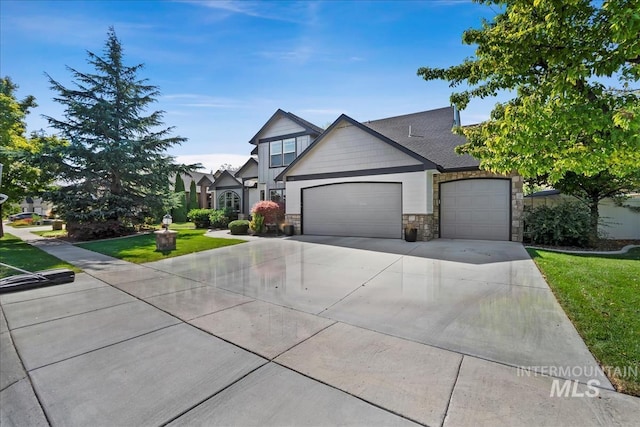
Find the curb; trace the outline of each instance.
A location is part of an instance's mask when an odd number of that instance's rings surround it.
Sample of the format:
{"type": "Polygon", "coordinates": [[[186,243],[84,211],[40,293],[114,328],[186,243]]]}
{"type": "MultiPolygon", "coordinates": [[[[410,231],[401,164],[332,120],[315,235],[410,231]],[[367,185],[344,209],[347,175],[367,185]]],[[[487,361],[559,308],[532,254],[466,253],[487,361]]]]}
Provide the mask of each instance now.
{"type": "Polygon", "coordinates": [[[525,248],[529,248],[534,249],[555,252],[573,254],[582,254],[605,255],[618,255],[627,253],[630,250],[634,248],[640,247],[640,245],[628,245],[619,250],[615,251],[589,251],[571,250],[567,250],[548,248],[536,246],[531,246],[525,245],[525,248]]]}

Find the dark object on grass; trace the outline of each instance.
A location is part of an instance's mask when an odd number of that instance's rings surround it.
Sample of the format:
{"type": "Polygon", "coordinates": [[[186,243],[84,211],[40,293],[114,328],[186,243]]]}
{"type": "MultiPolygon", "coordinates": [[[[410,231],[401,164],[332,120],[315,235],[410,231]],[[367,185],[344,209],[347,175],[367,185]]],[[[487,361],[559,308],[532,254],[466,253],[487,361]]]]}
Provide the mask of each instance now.
{"type": "Polygon", "coordinates": [[[0,265],[22,272],[23,274],[6,277],[0,280],[0,293],[5,293],[25,290],[74,282],[76,273],[68,269],[58,269],[46,270],[38,272],[29,272],[6,264],[0,263],[0,265]]]}

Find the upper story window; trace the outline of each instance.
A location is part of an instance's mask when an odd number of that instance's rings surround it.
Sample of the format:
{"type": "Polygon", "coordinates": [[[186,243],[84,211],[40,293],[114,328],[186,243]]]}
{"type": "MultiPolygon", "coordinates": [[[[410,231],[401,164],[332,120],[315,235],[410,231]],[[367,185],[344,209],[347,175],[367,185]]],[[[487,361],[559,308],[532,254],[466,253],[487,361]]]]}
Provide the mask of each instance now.
{"type": "Polygon", "coordinates": [[[296,158],[296,138],[288,138],[288,139],[272,141],[269,143],[270,157],[270,167],[280,167],[287,166],[296,158]]]}

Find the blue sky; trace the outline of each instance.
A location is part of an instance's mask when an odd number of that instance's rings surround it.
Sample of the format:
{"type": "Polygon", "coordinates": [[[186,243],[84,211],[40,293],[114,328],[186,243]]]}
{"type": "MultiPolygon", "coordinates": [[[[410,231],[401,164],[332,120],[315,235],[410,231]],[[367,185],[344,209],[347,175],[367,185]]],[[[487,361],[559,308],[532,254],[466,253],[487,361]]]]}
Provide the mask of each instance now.
{"type": "MultiPolygon", "coordinates": [[[[102,53],[108,27],[113,25],[122,44],[127,65],[146,64],[140,75],[159,87],[162,94],[153,108],[165,110],[164,122],[189,141],[169,151],[183,161],[203,163],[209,169],[217,169],[223,162],[239,166],[247,159],[252,147],[247,142],[279,107],[323,127],[332,122],[343,112],[361,122],[448,106],[452,89],[444,82],[425,82],[415,74],[420,66],[447,66],[457,64],[474,53],[474,47],[462,45],[461,34],[467,28],[478,27],[482,18],[492,19],[495,11],[464,0],[397,1],[387,2],[377,1],[265,2],[206,0],[182,1],[26,1],[1,0],[0,5],[0,75],[11,77],[19,86],[18,96],[34,95],[39,105],[28,118],[29,131],[43,128],[51,132],[41,114],[62,118],[63,107],[55,102],[44,72],[66,85],[72,83],[66,65],[81,71],[93,71],[86,62],[86,51],[102,53]]],[[[473,101],[462,114],[463,125],[486,119],[497,99],[473,101]]]]}

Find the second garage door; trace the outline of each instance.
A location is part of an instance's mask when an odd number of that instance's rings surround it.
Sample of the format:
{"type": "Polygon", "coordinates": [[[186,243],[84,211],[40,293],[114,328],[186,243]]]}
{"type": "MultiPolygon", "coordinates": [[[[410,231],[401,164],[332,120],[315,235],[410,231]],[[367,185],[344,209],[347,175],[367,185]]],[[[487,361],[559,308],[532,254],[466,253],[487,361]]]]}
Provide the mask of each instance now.
{"type": "Polygon", "coordinates": [[[340,183],[302,189],[302,234],[359,237],[402,238],[402,187],[400,183],[340,183]]]}
{"type": "Polygon", "coordinates": [[[445,182],[440,185],[440,237],[445,238],[495,240],[509,240],[510,234],[510,180],[500,179],[470,179],[464,180],[445,182]]]}

